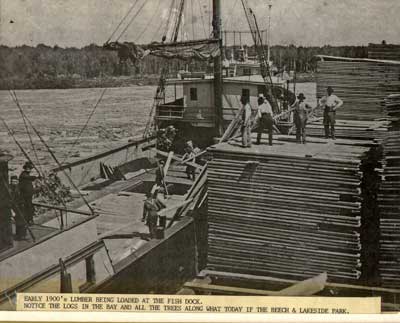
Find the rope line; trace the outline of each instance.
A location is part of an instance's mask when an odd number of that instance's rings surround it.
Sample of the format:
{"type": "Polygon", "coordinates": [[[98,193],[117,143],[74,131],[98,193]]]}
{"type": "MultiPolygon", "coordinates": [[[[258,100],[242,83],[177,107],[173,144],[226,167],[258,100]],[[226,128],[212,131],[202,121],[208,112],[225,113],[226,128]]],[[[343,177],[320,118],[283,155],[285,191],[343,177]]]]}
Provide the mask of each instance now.
{"type": "Polygon", "coordinates": [[[143,30],[141,32],[138,37],[135,38],[134,42],[137,43],[148,28],[151,24],[155,17],[158,13],[160,7],[161,1],[159,1],[158,0],[156,10],[155,8],[154,13],[151,18],[145,26],[143,30]]]}
{"type": "MultiPolygon", "coordinates": [[[[24,113],[23,114],[25,115],[26,119],[33,130],[47,150],[59,168],[61,168],[61,165],[55,155],[51,149],[47,144],[39,132],[36,128],[32,123],[29,118],[28,119],[24,113]]],[[[65,176],[71,184],[81,197],[82,199],[88,207],[90,211],[94,214],[93,208],[90,205],[79,189],[65,170],[63,170],[63,172],[65,176]]],[[[22,108],[19,103],[17,96],[15,96],[17,106],[22,109],[20,110],[23,112],[22,108]]]]}
{"type": "Polygon", "coordinates": [[[119,28],[123,23],[132,11],[136,5],[139,0],[136,0],[131,7],[127,13],[120,22],[111,35],[106,42],[107,44],[115,34],[119,28]]]}
{"type": "MultiPolygon", "coordinates": [[[[25,129],[29,139],[34,155],[35,156],[38,167],[38,169],[40,172],[38,171],[39,175],[43,175],[43,171],[41,167],[37,152],[34,145],[32,137],[25,119],[24,114],[19,107],[19,110],[20,114],[21,114],[25,129]]],[[[9,90],[9,93],[15,103],[17,102],[17,100],[16,95],[14,90],[9,90]]]]}
{"type": "Polygon", "coordinates": [[[147,1],[145,0],[142,4],[141,6],[136,13],[131,19],[129,22],[118,37],[117,36],[116,42],[120,41],[119,40],[127,30],[133,22],[134,20],[139,14],[145,5],[146,5],[147,1]]]}
{"type": "Polygon", "coordinates": [[[203,13],[201,5],[200,0],[197,0],[198,6],[199,6],[200,14],[201,19],[204,33],[204,37],[206,38],[207,37],[207,33],[205,25],[203,13]]]}
{"type": "Polygon", "coordinates": [[[78,135],[78,136],[71,147],[66,155],[65,159],[60,163],[63,164],[69,159],[69,156],[72,151],[76,145],[79,141],[79,140],[89,123],[98,106],[102,99],[104,95],[107,90],[107,88],[104,88],[100,96],[89,115],[84,125],[81,129],[78,135]]]}
{"type": "Polygon", "coordinates": [[[192,36],[194,40],[196,38],[194,25],[194,7],[193,0],[191,0],[191,14],[192,22],[191,20],[192,30],[192,36]]]}

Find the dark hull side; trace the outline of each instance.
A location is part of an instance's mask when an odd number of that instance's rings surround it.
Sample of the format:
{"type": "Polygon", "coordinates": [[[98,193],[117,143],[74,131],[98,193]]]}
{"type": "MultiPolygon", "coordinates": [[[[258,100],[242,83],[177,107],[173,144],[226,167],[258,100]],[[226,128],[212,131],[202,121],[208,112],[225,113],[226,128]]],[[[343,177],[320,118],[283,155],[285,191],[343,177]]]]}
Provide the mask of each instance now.
{"type": "Polygon", "coordinates": [[[169,294],[177,292],[184,283],[196,275],[197,259],[195,226],[192,218],[184,218],[171,228],[165,232],[165,239],[161,240],[153,240],[148,243],[140,250],[114,265],[116,274],[102,283],[88,290],[87,292],[94,293],[133,294],[169,294]]]}

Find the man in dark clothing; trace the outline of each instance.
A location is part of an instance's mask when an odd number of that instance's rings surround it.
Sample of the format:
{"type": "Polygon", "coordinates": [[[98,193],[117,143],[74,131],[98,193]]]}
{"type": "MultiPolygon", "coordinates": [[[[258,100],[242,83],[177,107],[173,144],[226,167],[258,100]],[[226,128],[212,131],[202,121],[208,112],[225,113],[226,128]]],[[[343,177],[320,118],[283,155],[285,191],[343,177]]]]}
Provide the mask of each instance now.
{"type": "Polygon", "coordinates": [[[159,160],[161,161],[158,161],[158,166],[156,170],[156,178],[155,182],[157,186],[163,187],[164,185],[164,164],[165,164],[163,160],[159,160]]]}
{"type": "Polygon", "coordinates": [[[40,177],[38,177],[30,174],[33,168],[33,164],[30,162],[26,162],[23,167],[24,170],[21,173],[19,177],[19,190],[20,190],[23,207],[23,211],[26,222],[31,225],[33,224],[34,208],[32,203],[32,199],[34,194],[33,182],[40,177]]]}
{"type": "Polygon", "coordinates": [[[14,219],[15,219],[16,231],[15,240],[26,240],[26,223],[24,217],[22,213],[23,207],[22,199],[18,183],[18,178],[16,175],[12,175],[10,181],[10,185],[11,205],[12,209],[15,215],[14,219]]]}
{"type": "Polygon", "coordinates": [[[157,225],[158,219],[158,211],[167,206],[157,198],[157,191],[153,194],[152,192],[148,192],[146,195],[147,198],[144,203],[142,222],[146,221],[146,225],[149,227],[149,231],[150,239],[151,239],[155,238],[156,234],[157,225]]]}

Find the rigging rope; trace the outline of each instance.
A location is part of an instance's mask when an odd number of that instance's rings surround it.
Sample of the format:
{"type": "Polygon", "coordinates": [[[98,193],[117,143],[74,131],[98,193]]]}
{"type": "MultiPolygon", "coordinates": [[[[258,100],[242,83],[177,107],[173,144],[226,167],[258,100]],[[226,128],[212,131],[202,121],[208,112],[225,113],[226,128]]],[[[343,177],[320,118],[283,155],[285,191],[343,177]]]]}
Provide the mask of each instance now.
{"type": "Polygon", "coordinates": [[[94,210],[93,209],[87,201],[86,199],[80,191],[79,189],[65,170],[64,170],[56,157],[41,135],[36,128],[32,123],[29,118],[27,118],[22,108],[19,103],[19,102],[15,92],[16,103],[17,105],[21,110],[26,119],[31,127],[42,143],[46,148],[57,165],[63,172],[65,176],[71,184],[81,197],[82,199],[88,207],[90,211],[94,214],[94,210]]]}
{"type": "Polygon", "coordinates": [[[164,41],[166,37],[168,32],[172,16],[172,12],[174,8],[176,0],[172,0],[171,3],[168,14],[165,30],[162,38],[164,41]]]}
{"type": "Polygon", "coordinates": [[[134,42],[137,43],[148,28],[154,19],[158,14],[159,9],[160,7],[161,1],[159,1],[158,0],[156,10],[155,8],[154,13],[151,18],[145,26],[141,32],[138,37],[135,38],[134,42]]]}
{"type": "Polygon", "coordinates": [[[193,39],[197,38],[195,36],[194,19],[194,9],[193,0],[191,0],[191,15],[192,21],[191,19],[192,31],[192,35],[193,39]]]}
{"type": "Polygon", "coordinates": [[[238,0],[235,0],[235,2],[229,13],[227,18],[224,22],[222,29],[227,29],[226,27],[228,26],[228,22],[230,22],[230,19],[232,16],[238,2],[238,0]]]}
{"type": "Polygon", "coordinates": [[[133,16],[129,22],[118,37],[117,36],[116,42],[120,41],[119,40],[130,26],[133,22],[134,20],[139,14],[145,5],[146,5],[147,1],[145,0],[134,16],[133,16]]]}
{"type": "Polygon", "coordinates": [[[204,37],[206,38],[207,36],[207,32],[205,26],[204,18],[202,9],[201,5],[200,0],[197,0],[198,6],[199,6],[200,14],[201,19],[204,33],[204,37]]]}
{"type": "MultiPolygon", "coordinates": [[[[43,171],[41,167],[37,152],[34,145],[32,137],[25,119],[23,114],[19,108],[20,115],[21,114],[25,129],[27,134],[29,138],[30,143],[35,157],[37,162],[38,168],[40,169],[40,173],[38,170],[38,174],[41,175],[42,175],[43,171]]],[[[15,91],[13,90],[9,90],[9,93],[15,103],[17,102],[16,97],[15,91]]]]}
{"type": "Polygon", "coordinates": [[[88,125],[88,124],[96,110],[104,95],[107,90],[107,88],[104,88],[100,96],[89,115],[84,125],[80,131],[76,139],[71,147],[67,153],[65,159],[60,163],[62,164],[66,163],[68,159],[70,154],[76,145],[79,141],[80,138],[88,125]]]}
{"type": "Polygon", "coordinates": [[[115,34],[121,25],[122,25],[126,18],[127,18],[134,8],[139,0],[136,0],[127,13],[124,17],[120,22],[111,35],[106,42],[107,44],[115,34]]]}
{"type": "MultiPolygon", "coordinates": [[[[33,162],[25,150],[16,138],[11,128],[9,127],[4,119],[0,117],[0,119],[5,127],[8,133],[11,137],[26,159],[28,161],[32,164],[37,173],[40,175],[39,169],[37,167],[33,162]]],[[[58,196],[57,193],[52,190],[49,185],[45,180],[43,180],[44,186],[47,190],[47,192],[55,198],[55,200],[62,204],[66,209],[66,205],[65,202],[62,197],[58,196]]]]}

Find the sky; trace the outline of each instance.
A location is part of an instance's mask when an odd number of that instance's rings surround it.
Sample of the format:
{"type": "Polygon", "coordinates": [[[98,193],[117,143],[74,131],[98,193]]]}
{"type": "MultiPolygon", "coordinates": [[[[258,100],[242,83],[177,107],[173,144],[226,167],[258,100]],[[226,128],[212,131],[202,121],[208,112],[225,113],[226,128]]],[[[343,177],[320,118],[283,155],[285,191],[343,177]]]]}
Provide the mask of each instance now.
{"type": "MultiPolygon", "coordinates": [[[[95,43],[100,45],[106,42],[131,7],[135,4],[131,13],[112,38],[114,41],[133,16],[133,21],[119,39],[145,43],[155,40],[160,40],[167,24],[169,8],[172,0],[0,0],[0,44],[9,46],[26,45],[35,46],[40,43],[52,46],[57,45],[63,47],[80,47],[95,43]]],[[[400,0],[272,0],[271,31],[271,44],[314,46],[331,45],[366,45],[371,42],[378,43],[385,39],[388,43],[400,44],[400,0]]],[[[184,18],[184,30],[188,39],[203,38],[209,35],[210,27],[209,21],[211,0],[187,0],[184,18]]],[[[249,30],[240,0],[222,0],[222,24],[225,30],[249,30]]],[[[270,0],[247,0],[250,6],[256,14],[260,28],[265,29],[268,24],[268,4],[270,0]]],[[[232,36],[228,41],[233,42],[232,36]]],[[[247,39],[244,35],[243,42],[247,39]]]]}

